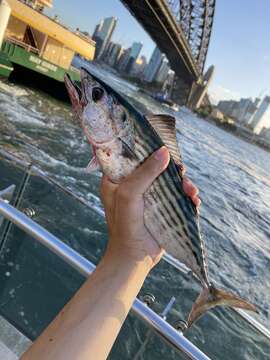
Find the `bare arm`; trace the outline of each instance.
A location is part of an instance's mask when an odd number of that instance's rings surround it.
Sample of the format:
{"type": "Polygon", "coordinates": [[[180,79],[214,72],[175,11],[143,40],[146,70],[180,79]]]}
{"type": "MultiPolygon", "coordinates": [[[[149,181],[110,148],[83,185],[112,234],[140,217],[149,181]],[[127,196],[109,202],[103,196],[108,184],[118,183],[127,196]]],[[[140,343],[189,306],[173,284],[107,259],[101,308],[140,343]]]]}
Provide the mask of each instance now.
{"type": "MultiPolygon", "coordinates": [[[[101,190],[109,231],[109,242],[105,255],[93,274],[89,278],[70,301],[24,355],[21,360],[47,360],[51,359],[64,360],[87,360],[91,359],[100,360],[106,359],[137,294],[150,270],[160,259],[163,252],[145,228],[143,222],[143,195],[156,177],[167,167],[169,159],[168,151],[164,147],[160,152],[154,154],[139,168],[120,185],[113,184],[104,177],[102,183],[101,190]]],[[[196,197],[197,192],[194,186],[187,183],[185,191],[190,193],[191,197],[196,197]]]]}

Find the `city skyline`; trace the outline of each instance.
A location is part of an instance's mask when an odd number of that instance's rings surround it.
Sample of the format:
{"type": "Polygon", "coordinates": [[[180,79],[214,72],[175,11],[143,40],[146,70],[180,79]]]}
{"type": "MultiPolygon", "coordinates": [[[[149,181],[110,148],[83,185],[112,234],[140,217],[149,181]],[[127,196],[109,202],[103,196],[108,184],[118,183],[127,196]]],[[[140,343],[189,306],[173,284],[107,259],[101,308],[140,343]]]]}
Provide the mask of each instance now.
{"type": "Polygon", "coordinates": [[[95,61],[101,62],[108,65],[122,75],[128,76],[141,83],[141,86],[152,84],[152,89],[155,89],[163,99],[168,99],[171,95],[173,91],[174,77],[175,73],[170,69],[169,62],[165,55],[156,46],[148,63],[145,55],[140,55],[143,45],[141,42],[133,42],[131,46],[125,48],[119,43],[113,42],[112,39],[114,32],[117,27],[117,18],[113,17],[108,17],[106,18],[102,18],[95,28],[93,35],[83,31],[83,34],[89,36],[96,42],[95,61]]]}
{"type": "MultiPolygon", "coordinates": [[[[260,0],[260,6],[256,6],[256,4],[242,0],[235,2],[231,0],[226,1],[219,0],[217,3],[214,24],[205,70],[213,63],[216,67],[216,73],[209,90],[211,97],[216,102],[222,99],[236,99],[263,96],[270,93],[270,74],[269,70],[270,60],[270,49],[266,47],[270,31],[266,28],[267,16],[270,12],[270,2],[266,0],[260,0]]],[[[147,34],[125,8],[119,0],[98,1],[94,0],[87,4],[81,0],[76,1],[76,7],[63,0],[54,0],[54,9],[49,11],[50,15],[58,14],[61,20],[74,28],[78,27],[92,34],[96,25],[102,17],[114,16],[118,18],[118,26],[111,40],[120,43],[125,47],[129,47],[134,41],[142,42],[144,46],[142,54],[149,60],[155,45],[147,34]]]]}
{"type": "Polygon", "coordinates": [[[223,118],[225,116],[230,119],[237,122],[240,127],[251,130],[253,134],[265,136],[270,138],[270,96],[265,96],[261,99],[257,98],[253,101],[250,99],[246,99],[242,98],[240,101],[232,100],[223,100],[218,102],[217,109],[224,115],[218,114],[223,118]]]}

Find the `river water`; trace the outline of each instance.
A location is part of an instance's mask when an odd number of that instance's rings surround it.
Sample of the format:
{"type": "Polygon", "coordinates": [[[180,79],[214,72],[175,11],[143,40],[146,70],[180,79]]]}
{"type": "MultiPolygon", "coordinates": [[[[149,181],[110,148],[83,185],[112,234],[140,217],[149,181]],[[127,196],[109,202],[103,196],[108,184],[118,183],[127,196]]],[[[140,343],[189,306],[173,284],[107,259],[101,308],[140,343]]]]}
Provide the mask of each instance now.
{"type": "MultiPolygon", "coordinates": [[[[134,105],[146,112],[173,114],[177,120],[177,135],[188,175],[199,188],[202,201],[201,212],[201,225],[207,248],[210,277],[221,286],[238,294],[257,305],[260,314],[254,316],[270,328],[270,154],[259,148],[236,137],[199,118],[184,108],[176,112],[156,102],[132,85],[101,69],[89,65],[91,70],[128,98],[134,105]]],[[[2,81],[0,85],[0,147],[13,153],[25,160],[31,161],[57,182],[83,199],[87,204],[87,210],[74,205],[73,201],[63,200],[64,195],[48,190],[34,177],[25,196],[34,204],[38,204],[41,215],[37,218],[39,222],[94,262],[98,261],[106,243],[107,233],[98,191],[101,174],[86,174],[84,168],[91,157],[91,150],[77,124],[73,121],[70,106],[56,100],[42,92],[2,81]]],[[[232,311],[218,308],[201,318],[186,335],[213,359],[270,359],[269,345],[262,336],[258,334],[232,311]]],[[[59,281],[41,294],[41,279],[31,280],[31,276],[41,276],[38,271],[29,270],[25,265],[16,274],[28,275],[32,283],[29,289],[26,281],[23,286],[5,283],[14,296],[15,289],[17,295],[2,303],[0,298],[0,310],[10,318],[14,316],[14,307],[18,307],[17,313],[24,317],[19,326],[34,339],[56,312],[55,302],[61,307],[61,302],[68,299],[82,280],[73,275],[69,278],[66,272],[54,274],[52,278],[59,281]],[[78,284],[73,286],[65,285],[70,291],[64,300],[57,291],[61,283],[70,281],[78,284]],[[20,304],[27,291],[37,294],[36,300],[28,299],[32,307],[27,315],[27,304],[20,304]],[[35,318],[31,319],[31,313],[38,299],[46,304],[42,310],[38,308],[35,318]],[[24,295],[19,292],[25,289],[24,295]]],[[[199,289],[190,275],[184,276],[162,261],[149,276],[141,293],[151,292],[156,296],[155,310],[160,312],[173,295],[177,298],[168,320],[174,322],[180,318],[185,318],[199,289]]],[[[146,329],[134,316],[130,316],[112,352],[111,359],[133,359],[145,337],[146,329]]],[[[142,356],[143,359],[176,359],[182,358],[153,335],[142,356]]],[[[5,168],[1,167],[1,178],[8,178],[5,168]]],[[[32,246],[27,249],[28,253],[33,250],[32,246]]],[[[27,267],[33,266],[33,259],[27,267]]],[[[44,283],[50,278],[44,276],[44,283]]],[[[4,265],[10,266],[11,260],[4,265]]],[[[26,251],[23,256],[25,262],[26,251]]]]}

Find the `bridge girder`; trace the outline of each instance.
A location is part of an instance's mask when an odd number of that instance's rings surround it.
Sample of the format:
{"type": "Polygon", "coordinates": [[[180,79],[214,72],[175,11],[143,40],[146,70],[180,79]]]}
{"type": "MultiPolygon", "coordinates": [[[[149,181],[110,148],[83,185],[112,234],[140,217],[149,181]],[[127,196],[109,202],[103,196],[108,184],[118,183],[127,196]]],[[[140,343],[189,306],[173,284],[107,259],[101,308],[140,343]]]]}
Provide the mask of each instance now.
{"type": "Polygon", "coordinates": [[[167,3],[177,22],[181,27],[189,44],[194,59],[201,74],[203,72],[207,54],[214,18],[215,6],[216,0],[167,0],[167,3]]]}
{"type": "Polygon", "coordinates": [[[167,0],[121,0],[121,1],[129,11],[140,23],[145,29],[162,52],[165,53],[170,63],[171,67],[176,73],[181,75],[191,87],[192,82],[197,80],[199,78],[200,74],[195,62],[188,43],[182,30],[167,4],[167,0]]]}
{"type": "Polygon", "coordinates": [[[120,0],[137,20],[138,20],[152,38],[160,50],[167,56],[171,67],[176,72],[176,81],[177,85],[176,98],[181,96],[181,103],[186,103],[191,92],[192,85],[200,82],[202,78],[213,22],[215,6],[215,0],[120,0]]]}

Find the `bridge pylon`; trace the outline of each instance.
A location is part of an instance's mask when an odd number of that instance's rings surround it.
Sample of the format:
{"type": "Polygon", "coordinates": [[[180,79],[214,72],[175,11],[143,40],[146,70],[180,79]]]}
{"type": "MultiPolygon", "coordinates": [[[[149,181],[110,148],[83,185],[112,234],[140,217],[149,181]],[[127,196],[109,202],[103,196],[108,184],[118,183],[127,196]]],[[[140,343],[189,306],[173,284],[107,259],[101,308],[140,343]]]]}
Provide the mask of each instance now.
{"type": "Polygon", "coordinates": [[[200,106],[201,106],[205,96],[206,96],[207,90],[212,80],[214,73],[215,68],[214,65],[211,65],[206,72],[203,77],[198,79],[199,80],[193,83],[191,89],[187,102],[187,106],[190,108],[195,110],[200,108],[200,106]]]}

